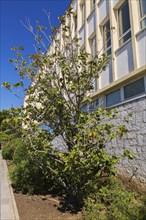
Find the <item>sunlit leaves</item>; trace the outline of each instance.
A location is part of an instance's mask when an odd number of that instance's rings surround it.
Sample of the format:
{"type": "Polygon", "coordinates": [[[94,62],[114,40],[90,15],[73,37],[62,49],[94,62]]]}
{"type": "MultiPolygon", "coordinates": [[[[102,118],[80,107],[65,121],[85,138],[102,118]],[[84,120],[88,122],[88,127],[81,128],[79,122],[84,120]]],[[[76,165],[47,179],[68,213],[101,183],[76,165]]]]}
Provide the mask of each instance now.
{"type": "Polygon", "coordinates": [[[3,82],[2,84],[6,89],[10,90],[11,88],[11,86],[9,82],[3,82]]]}

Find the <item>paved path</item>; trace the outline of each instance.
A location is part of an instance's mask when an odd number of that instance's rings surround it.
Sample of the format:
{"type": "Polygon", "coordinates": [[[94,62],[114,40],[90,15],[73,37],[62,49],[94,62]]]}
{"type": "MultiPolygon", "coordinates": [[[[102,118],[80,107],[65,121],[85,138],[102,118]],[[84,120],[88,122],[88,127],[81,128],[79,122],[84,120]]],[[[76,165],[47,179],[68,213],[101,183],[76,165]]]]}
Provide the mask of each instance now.
{"type": "Polygon", "coordinates": [[[8,176],[8,171],[6,163],[6,161],[2,159],[1,150],[0,151],[0,204],[1,208],[0,213],[0,219],[3,220],[19,220],[19,217],[17,208],[13,193],[10,182],[8,176]]]}

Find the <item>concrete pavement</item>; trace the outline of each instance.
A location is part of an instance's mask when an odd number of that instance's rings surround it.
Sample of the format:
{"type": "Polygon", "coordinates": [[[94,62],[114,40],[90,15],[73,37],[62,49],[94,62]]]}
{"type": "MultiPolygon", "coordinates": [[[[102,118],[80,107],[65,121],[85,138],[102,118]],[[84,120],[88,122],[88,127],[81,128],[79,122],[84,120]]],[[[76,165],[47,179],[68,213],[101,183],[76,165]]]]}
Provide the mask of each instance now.
{"type": "Polygon", "coordinates": [[[19,217],[17,208],[14,196],[13,191],[11,187],[10,181],[8,177],[8,171],[6,161],[2,159],[1,150],[0,151],[0,204],[1,208],[0,213],[0,219],[3,220],[19,220],[19,217]]]}

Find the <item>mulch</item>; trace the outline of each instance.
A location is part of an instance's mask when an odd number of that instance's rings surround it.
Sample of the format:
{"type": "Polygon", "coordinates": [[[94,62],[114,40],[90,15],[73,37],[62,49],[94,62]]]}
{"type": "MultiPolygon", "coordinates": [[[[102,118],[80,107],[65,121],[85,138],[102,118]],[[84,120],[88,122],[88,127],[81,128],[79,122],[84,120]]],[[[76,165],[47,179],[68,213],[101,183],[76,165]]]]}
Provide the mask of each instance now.
{"type": "Polygon", "coordinates": [[[67,211],[61,211],[60,202],[57,198],[55,198],[50,195],[25,195],[21,193],[15,193],[14,191],[14,194],[18,210],[19,216],[20,216],[20,220],[81,220],[82,218],[82,213],[80,212],[73,214],[67,211]]]}

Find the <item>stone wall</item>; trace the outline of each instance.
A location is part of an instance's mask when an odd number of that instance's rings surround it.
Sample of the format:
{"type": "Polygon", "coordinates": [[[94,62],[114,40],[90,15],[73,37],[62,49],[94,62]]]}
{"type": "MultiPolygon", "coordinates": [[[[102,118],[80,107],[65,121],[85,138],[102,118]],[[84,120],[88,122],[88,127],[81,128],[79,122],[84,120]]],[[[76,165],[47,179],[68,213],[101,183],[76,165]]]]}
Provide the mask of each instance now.
{"type": "Polygon", "coordinates": [[[107,151],[111,154],[115,154],[117,155],[122,154],[123,150],[127,149],[136,157],[132,160],[125,158],[123,159],[118,166],[118,168],[123,174],[133,177],[139,181],[146,184],[146,96],[145,96],[138,99],[128,102],[124,104],[118,105],[117,109],[118,111],[118,116],[116,120],[115,119],[115,123],[120,124],[122,123],[122,119],[129,113],[133,113],[131,117],[129,117],[129,121],[126,126],[128,130],[128,133],[121,139],[117,138],[111,141],[113,142],[108,146],[107,151]]]}
{"type": "MultiPolygon", "coordinates": [[[[113,121],[114,123],[119,125],[123,124],[123,120],[129,113],[133,113],[131,117],[128,117],[128,121],[129,121],[126,125],[128,132],[122,139],[118,138],[112,140],[112,141],[108,146],[106,150],[110,154],[118,155],[122,155],[124,150],[128,149],[135,157],[133,160],[128,159],[127,157],[122,160],[118,166],[119,172],[125,176],[125,177],[130,178],[137,180],[137,183],[144,183],[145,191],[146,189],[146,96],[142,98],[140,98],[132,101],[126,102],[128,103],[118,105],[117,110],[118,110],[118,114],[117,118],[113,121]]],[[[59,136],[54,139],[53,143],[55,147],[61,151],[65,151],[66,147],[64,142],[60,136],[59,136]]]]}

